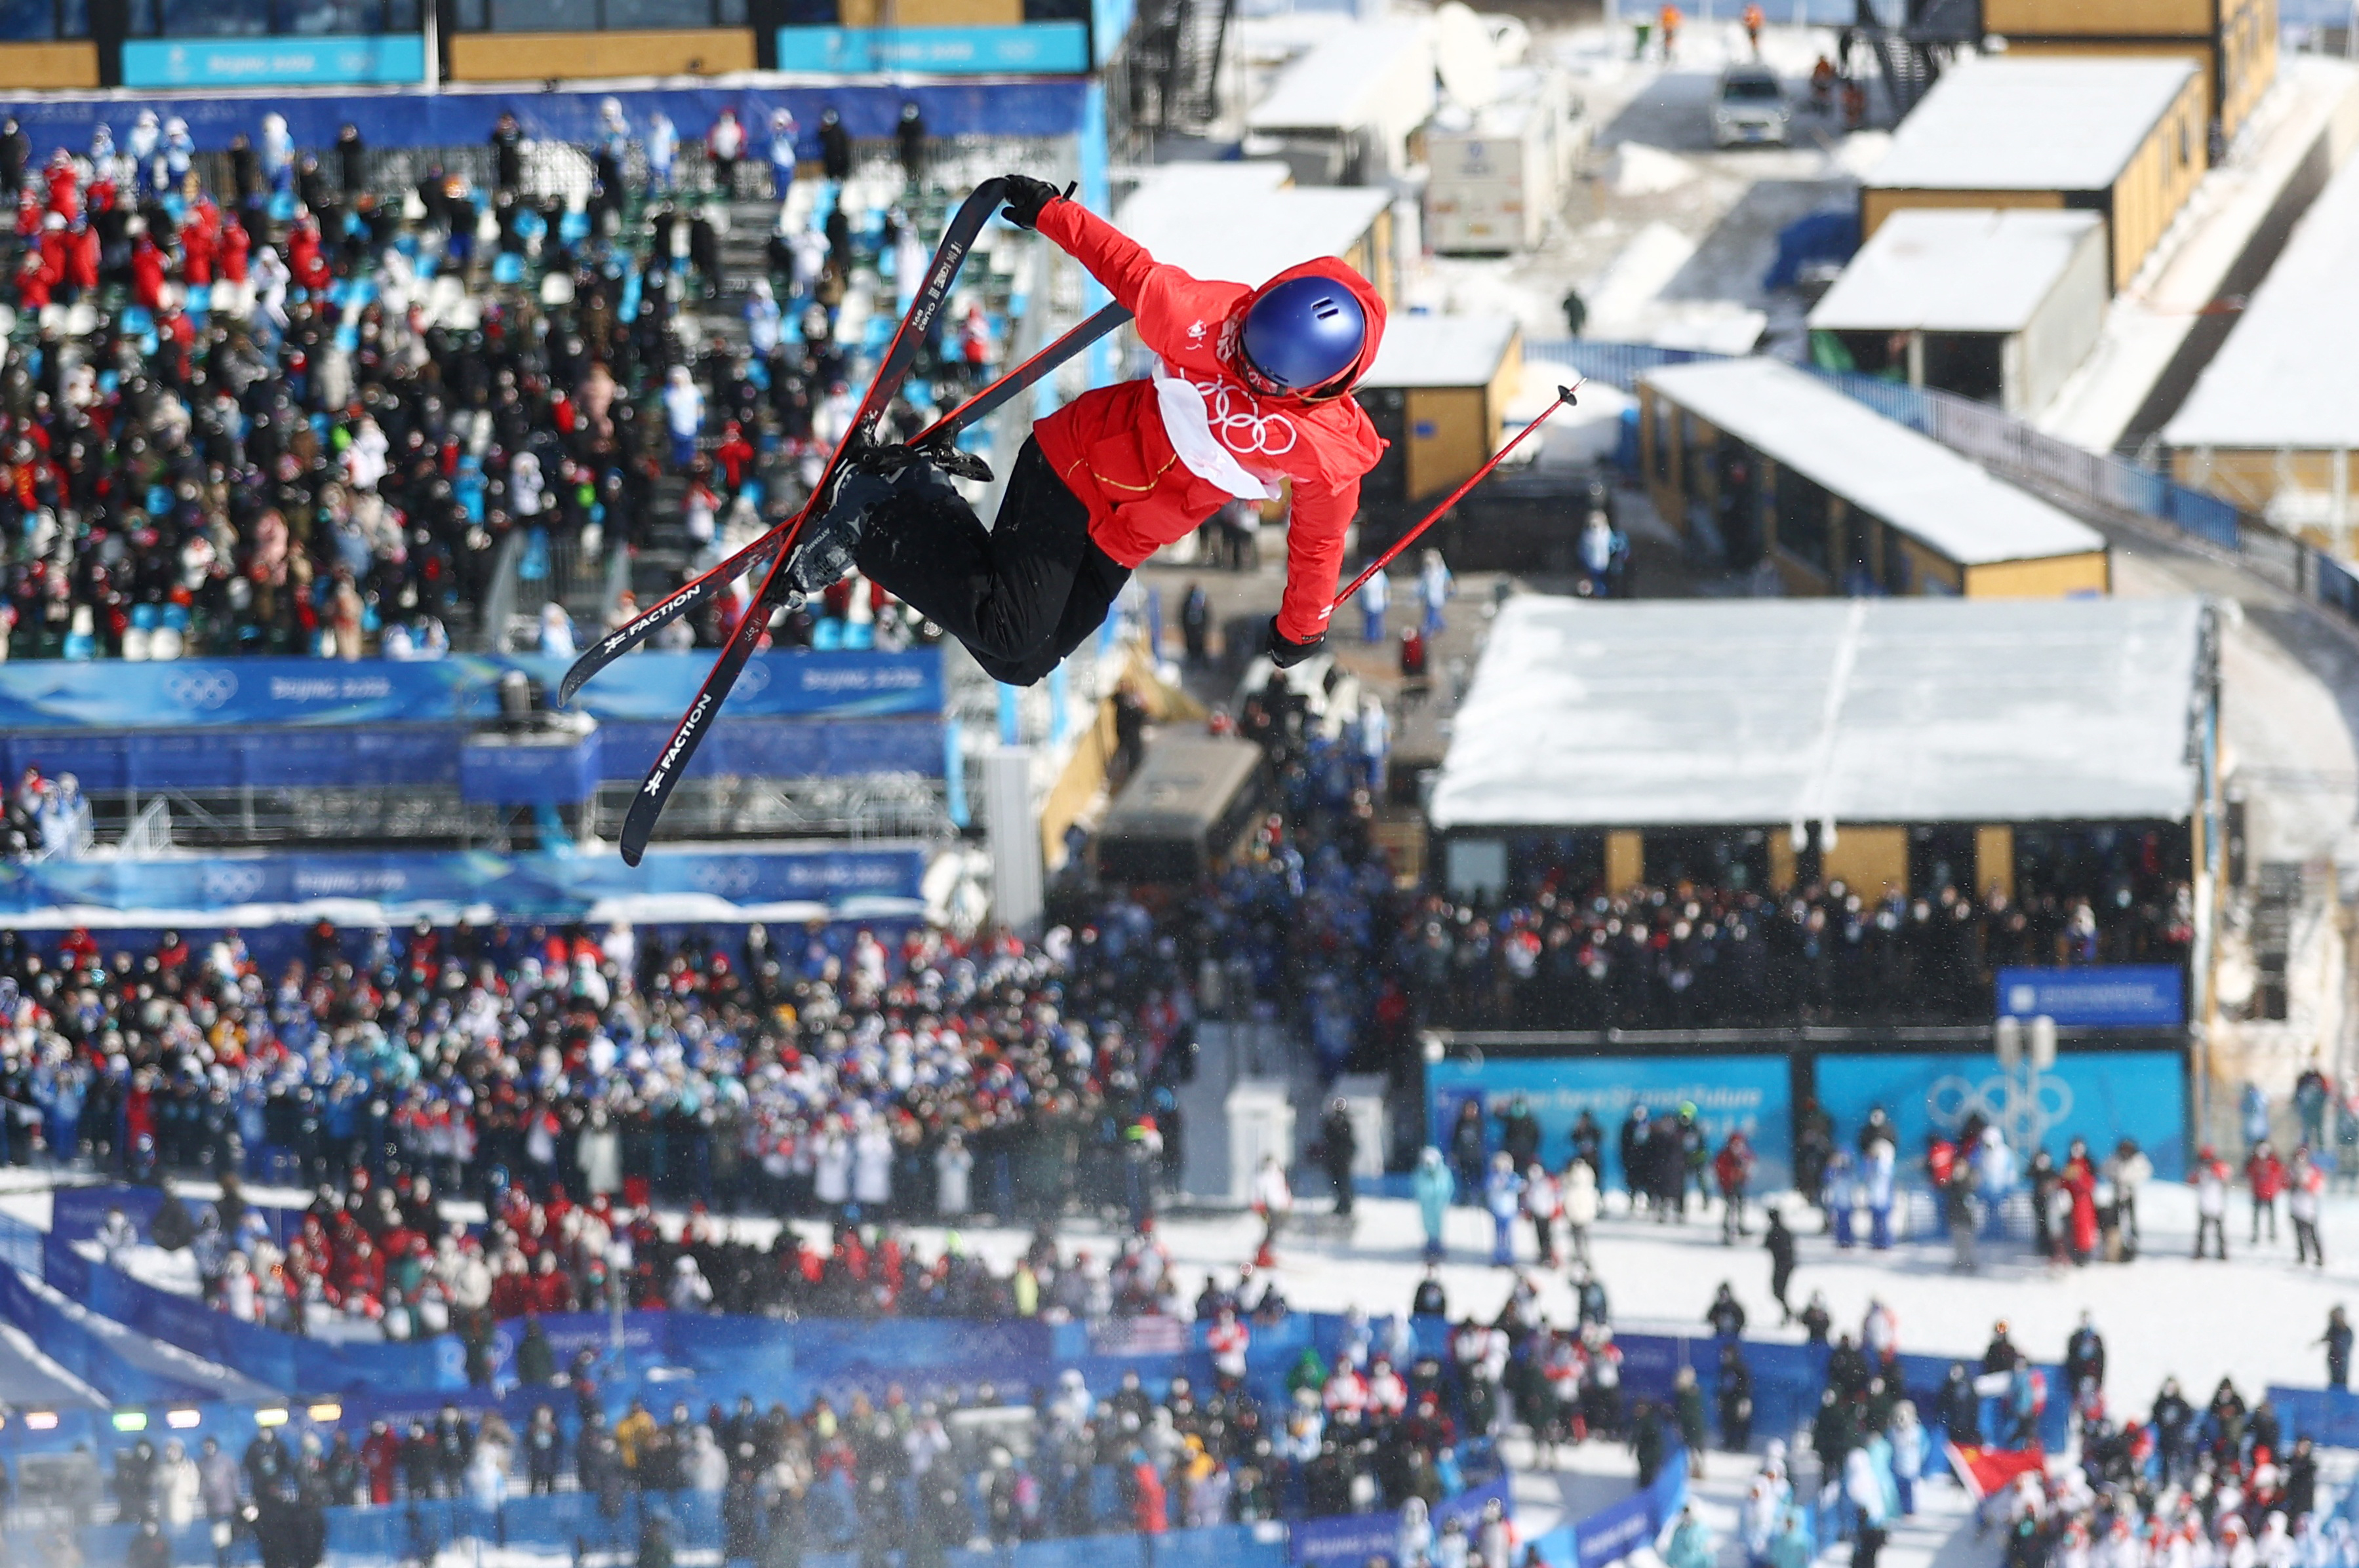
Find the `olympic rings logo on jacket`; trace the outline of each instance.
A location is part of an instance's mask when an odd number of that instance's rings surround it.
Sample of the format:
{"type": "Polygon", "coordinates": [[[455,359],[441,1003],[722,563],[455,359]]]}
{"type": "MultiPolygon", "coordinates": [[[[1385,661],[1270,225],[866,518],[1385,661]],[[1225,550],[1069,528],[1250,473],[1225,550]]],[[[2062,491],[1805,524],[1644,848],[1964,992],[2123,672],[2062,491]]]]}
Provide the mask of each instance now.
{"type": "Polygon", "coordinates": [[[1299,430],[1283,413],[1257,413],[1248,398],[1242,410],[1237,406],[1239,390],[1231,384],[1217,379],[1191,384],[1206,399],[1209,427],[1225,447],[1242,456],[1280,457],[1293,450],[1300,438],[1299,430]]]}

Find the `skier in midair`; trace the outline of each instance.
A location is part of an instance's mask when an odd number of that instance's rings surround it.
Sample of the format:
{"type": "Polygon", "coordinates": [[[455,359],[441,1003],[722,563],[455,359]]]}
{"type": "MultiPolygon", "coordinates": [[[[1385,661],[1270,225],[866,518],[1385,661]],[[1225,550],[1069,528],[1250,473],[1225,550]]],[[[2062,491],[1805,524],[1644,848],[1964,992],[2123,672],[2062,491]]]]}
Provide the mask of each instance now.
{"type": "Polygon", "coordinates": [[[1014,462],[995,528],[987,531],[942,471],[956,457],[922,449],[876,446],[851,456],[823,514],[813,518],[788,569],[792,588],[810,596],[856,568],[965,643],[992,677],[1013,686],[1037,683],[1098,626],[1132,570],[1161,546],[1190,534],[1232,498],[1275,499],[1279,481],[1292,481],[1286,593],[1269,629],[1269,654],[1281,667],[1307,659],[1322,643],[1360,483],[1385,447],[1350,392],[1376,358],[1386,310],[1371,284],[1342,261],[1321,257],[1289,269],[1259,287],[1196,278],[1166,264],[1041,179],[1008,176],[1006,219],[1045,235],[1080,261],[1135,318],[1139,340],[1159,357],[1154,376],[1094,390],[1038,422],[1014,462]]]}

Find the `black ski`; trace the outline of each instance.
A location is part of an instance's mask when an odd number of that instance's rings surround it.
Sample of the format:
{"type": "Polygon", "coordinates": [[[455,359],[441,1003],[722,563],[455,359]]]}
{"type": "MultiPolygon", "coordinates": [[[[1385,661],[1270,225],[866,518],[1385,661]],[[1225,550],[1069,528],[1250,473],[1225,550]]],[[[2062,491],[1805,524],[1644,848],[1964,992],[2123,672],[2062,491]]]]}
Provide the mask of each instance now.
{"type": "MultiPolygon", "coordinates": [[[[789,524],[784,522],[608,633],[582,654],[562,678],[557,698],[559,706],[569,704],[580,687],[614,660],[666,625],[702,604],[741,576],[768,561],[777,553],[789,524]]],[[[911,442],[911,446],[945,445],[1069,362],[1084,348],[1129,321],[1131,312],[1118,305],[1108,305],[1010,369],[937,420],[911,442]]]]}
{"type": "Polygon", "coordinates": [[[848,454],[874,442],[875,428],[911,368],[974,241],[1005,198],[1005,181],[994,178],[978,186],[953,215],[917,294],[886,348],[866,394],[803,507],[772,532],[774,557],[761,585],[687,712],[656,762],[625,817],[620,842],[621,856],[627,865],[637,866],[664,806],[766,630],[768,619],[783,596],[783,575],[803,523],[829,492],[848,454]]]}

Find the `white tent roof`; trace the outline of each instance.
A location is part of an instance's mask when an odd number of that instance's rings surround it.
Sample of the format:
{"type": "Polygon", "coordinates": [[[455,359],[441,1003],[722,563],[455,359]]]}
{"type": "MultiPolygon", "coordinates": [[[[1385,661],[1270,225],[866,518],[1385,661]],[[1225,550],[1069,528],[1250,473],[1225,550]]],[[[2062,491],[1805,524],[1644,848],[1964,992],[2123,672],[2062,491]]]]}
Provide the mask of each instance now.
{"type": "Polygon", "coordinates": [[[1887,154],[1864,182],[1872,189],[2098,191],[2110,188],[2197,70],[2186,59],[2108,57],[1995,59],[1968,57],[1943,72],[1939,82],[1900,124],[1887,154]]]}
{"type": "Polygon", "coordinates": [[[1388,316],[1379,352],[1363,384],[1372,387],[1487,387],[1497,374],[1518,330],[1514,319],[1502,316],[1440,316],[1408,314],[1388,316]]]}
{"type": "Polygon", "coordinates": [[[2359,447],[2359,159],[2348,162],[2318,197],[2163,435],[2174,447],[2281,448],[2343,450],[2359,447]]]}
{"type": "Polygon", "coordinates": [[[1907,534],[1948,560],[1968,566],[2088,554],[2105,548],[2102,535],[2048,503],[1996,478],[1947,448],[1879,414],[1809,373],[1779,362],[1756,357],[1667,367],[1647,373],[1642,380],[1688,411],[1907,534]]]}
{"type": "Polygon", "coordinates": [[[1769,826],[1801,820],[1866,824],[2180,820],[2191,812],[2199,783],[2189,743],[2202,656],[2204,611],[2196,599],[1687,600],[1607,603],[1524,595],[1503,606],[1463,705],[1429,809],[1434,827],[1769,826]]]}
{"type": "Polygon", "coordinates": [[[1241,174],[1231,188],[1195,174],[1180,181],[1149,180],[1122,203],[1115,225],[1163,261],[1199,277],[1257,286],[1293,265],[1321,256],[1339,256],[1364,237],[1393,200],[1387,190],[1367,188],[1272,188],[1256,176],[1241,174]],[[1207,189],[1218,190],[1217,198],[1208,199],[1207,189]]]}
{"type": "Polygon", "coordinates": [[[1914,330],[2007,334],[2023,330],[2054,289],[2080,247],[2103,229],[2103,218],[2093,211],[2017,209],[1909,209],[1892,214],[1863,246],[1808,318],[1810,327],[1821,330],[1914,330]]]}
{"type": "Polygon", "coordinates": [[[1373,100],[1395,80],[1395,59],[1403,54],[1419,53],[1430,62],[1433,52],[1427,24],[1420,18],[1353,26],[1336,30],[1284,70],[1266,98],[1248,114],[1247,128],[1256,131],[1352,129],[1380,117],[1373,100]]]}

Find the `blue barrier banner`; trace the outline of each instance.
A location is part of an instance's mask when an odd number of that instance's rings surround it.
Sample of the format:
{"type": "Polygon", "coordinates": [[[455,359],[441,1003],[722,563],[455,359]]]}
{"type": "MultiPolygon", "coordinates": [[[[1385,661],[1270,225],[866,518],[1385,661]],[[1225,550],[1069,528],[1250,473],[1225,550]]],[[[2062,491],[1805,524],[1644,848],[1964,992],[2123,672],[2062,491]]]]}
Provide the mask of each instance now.
{"type": "MultiPolygon", "coordinates": [[[[2320,1446],[2359,1449],[2359,1395],[2344,1389],[2292,1388],[2271,1385],[2266,1398],[2277,1409],[2285,1432],[2291,1437],[2310,1436],[2320,1446]]],[[[2359,1498],[2359,1487],[2351,1496],[2359,1498]]]]}
{"type": "Polygon", "coordinates": [[[421,82],[427,67],[422,36],[409,35],[326,35],[316,37],[267,37],[218,40],[183,39],[126,41],[122,47],[122,82],[131,88],[209,88],[288,85],[404,85],[421,82]]]}
{"type": "Polygon", "coordinates": [[[652,851],[636,870],[613,854],[508,856],[469,852],[310,852],[157,860],[47,861],[0,866],[0,914],[34,915],[56,910],[210,914],[343,899],[367,900],[397,910],[487,904],[508,914],[582,917],[601,901],[658,895],[705,895],[738,907],[809,903],[847,909],[888,900],[896,908],[921,899],[928,851],[909,849],[734,852],[652,851]]]}
{"type": "MultiPolygon", "coordinates": [[[[266,729],[92,731],[49,730],[0,734],[0,777],[17,778],[29,766],[50,777],[71,773],[85,792],[459,785],[467,729],[457,724],[280,726],[266,729]]],[[[932,717],[748,718],[732,712],[722,717],[689,767],[690,775],[799,778],[905,773],[940,778],[946,769],[945,724],[932,717]]],[[[677,719],[607,721],[599,731],[595,778],[636,781],[643,776],[673,731],[677,719]]]]}
{"type": "MultiPolygon", "coordinates": [[[[2045,1142],[2060,1162],[2071,1138],[2082,1137],[2100,1158],[2125,1137],[2136,1140],[2161,1179],[2179,1180],[2185,1174],[2187,1117],[2184,1060],[2176,1052],[2062,1052],[2053,1069],[2040,1076],[2040,1104],[2049,1124],[2045,1142]]],[[[1875,1106],[1883,1106],[1894,1122],[1901,1168],[1911,1169],[1932,1130],[1954,1131],[1973,1111],[1993,1120],[2008,1090],[1994,1057],[1982,1054],[1821,1054],[1816,1063],[1816,1098],[1835,1121],[1839,1138],[1850,1137],[1875,1106]]]]}
{"type": "Polygon", "coordinates": [[[1996,1005],[1999,1015],[2019,1017],[2049,1016],[2060,1026],[2118,1027],[2178,1027],[2185,1023],[2183,975],[2180,967],[2149,965],[2048,968],[2001,968],[1996,977],[1996,1005]]]}
{"type": "MultiPolygon", "coordinates": [[[[724,715],[688,765],[687,776],[840,777],[899,772],[942,778],[946,770],[945,725],[934,718],[840,718],[826,719],[748,719],[724,715]]],[[[636,781],[644,777],[677,727],[677,717],[656,721],[610,722],[602,729],[601,776],[636,781]]]]}
{"type": "MultiPolygon", "coordinates": [[[[1396,1509],[1368,1514],[1307,1519],[1292,1524],[1288,1550],[1292,1563],[1358,1568],[1376,1559],[1399,1563],[1400,1515],[1396,1509]]],[[[1471,1534],[1487,1502],[1499,1501],[1510,1519],[1515,1515],[1511,1484],[1505,1475],[1434,1504],[1428,1522],[1437,1531],[1453,1519],[1466,1524],[1471,1534]]]]}
{"type": "Polygon", "coordinates": [[[801,157],[818,159],[821,115],[832,107],[855,140],[889,139],[905,103],[916,103],[931,135],[944,138],[971,135],[1043,138],[1075,135],[1084,125],[1090,83],[1075,78],[1014,83],[826,83],[741,85],[619,91],[543,92],[536,86],[488,92],[288,94],[271,99],[224,97],[214,92],[16,95],[0,99],[40,146],[86,146],[97,124],[128,124],[142,108],[185,120],[201,150],[225,151],[237,133],[257,136],[265,112],[282,114],[297,147],[330,147],[342,124],[353,123],[371,147],[432,147],[484,142],[504,112],[515,114],[528,138],[590,146],[598,140],[599,104],[611,96],[637,134],[661,111],[685,138],[702,137],[724,107],[733,108],[746,125],[767,125],[773,109],[787,108],[801,126],[801,157]]]}
{"type": "MultiPolygon", "coordinates": [[[[1430,1138],[1444,1145],[1462,1102],[1473,1099],[1490,1118],[1505,1112],[1516,1095],[1525,1097],[1542,1130],[1541,1158],[1554,1169],[1571,1157],[1571,1131],[1583,1109],[1591,1112],[1603,1130],[1607,1185],[1619,1184],[1618,1130],[1633,1106],[1645,1106],[1654,1117],[1675,1115],[1682,1102],[1695,1105],[1700,1122],[1715,1150],[1731,1130],[1744,1130],[1759,1161],[1755,1184],[1759,1190],[1779,1188],[1791,1183],[1790,1073],[1784,1055],[1670,1057],[1449,1058],[1427,1070],[1430,1138]]],[[[1496,1144],[1495,1120],[1486,1127],[1496,1144]]]]}
{"type": "Polygon", "coordinates": [[[469,737],[460,749],[460,789],[462,801],[509,806],[572,805],[594,797],[601,776],[601,736],[595,730],[556,744],[535,744],[488,733],[469,737]]]}
{"type": "Polygon", "coordinates": [[[1674,1446],[1666,1453],[1661,1469],[1654,1482],[1628,1498],[1575,1522],[1571,1528],[1572,1541],[1570,1568],[1603,1568],[1653,1544],[1664,1527],[1684,1504],[1687,1489],[1687,1460],[1684,1449],[1674,1446]]]}
{"type": "Polygon", "coordinates": [[[859,74],[891,71],[947,75],[984,74],[1043,75],[1083,73],[1090,69],[1088,27],[1082,22],[1054,21],[1000,26],[878,27],[788,27],[777,30],[777,68],[781,70],[859,74]]]}
{"type": "MultiPolygon", "coordinates": [[[[558,657],[459,655],[432,661],[335,661],[276,657],[158,663],[36,661],[0,663],[0,734],[27,730],[296,725],[423,724],[498,718],[500,679],[520,669],[554,691],[569,663],[558,657]]],[[[943,704],[942,659],[938,648],[897,652],[774,652],[753,658],[732,695],[730,713],[736,718],[938,714],[943,704]]],[[[693,653],[644,653],[619,660],[585,687],[575,706],[603,720],[678,720],[710,670],[710,657],[693,653]]]]}

